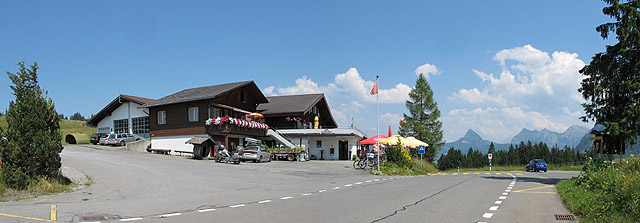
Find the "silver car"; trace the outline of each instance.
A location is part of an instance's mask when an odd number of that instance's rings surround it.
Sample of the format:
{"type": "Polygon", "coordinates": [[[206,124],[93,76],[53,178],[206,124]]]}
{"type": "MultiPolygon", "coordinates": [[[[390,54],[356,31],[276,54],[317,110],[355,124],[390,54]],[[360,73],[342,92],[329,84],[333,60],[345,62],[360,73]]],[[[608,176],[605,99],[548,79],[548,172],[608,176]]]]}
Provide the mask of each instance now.
{"type": "Polygon", "coordinates": [[[123,133],[119,133],[121,134],[110,134],[108,138],[107,143],[108,145],[112,145],[117,146],[115,145],[124,146],[126,145],[126,143],[138,140],[133,134],[123,133]]]}
{"type": "Polygon", "coordinates": [[[103,136],[99,139],[99,144],[102,145],[108,145],[109,138],[113,135],[114,138],[115,136],[115,134],[107,134],[103,136]]]}
{"type": "Polygon", "coordinates": [[[248,160],[252,160],[255,162],[264,162],[262,161],[270,162],[271,160],[271,154],[264,148],[260,146],[247,146],[244,150],[243,154],[242,155],[242,160],[244,161],[248,160]]]}

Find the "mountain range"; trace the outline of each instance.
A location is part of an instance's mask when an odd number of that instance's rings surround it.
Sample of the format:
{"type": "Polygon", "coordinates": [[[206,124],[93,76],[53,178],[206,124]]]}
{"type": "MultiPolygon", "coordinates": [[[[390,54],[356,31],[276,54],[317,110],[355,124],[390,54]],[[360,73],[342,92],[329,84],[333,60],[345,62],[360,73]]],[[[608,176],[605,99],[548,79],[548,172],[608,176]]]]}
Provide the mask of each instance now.
{"type": "MultiPolygon", "coordinates": [[[[566,146],[577,148],[581,150],[592,147],[589,140],[589,133],[591,129],[581,126],[572,126],[562,133],[554,132],[547,129],[537,130],[529,130],[525,128],[512,138],[511,143],[506,144],[494,143],[495,150],[507,150],[511,144],[516,145],[522,142],[526,142],[530,141],[534,143],[544,142],[549,146],[557,145],[560,149],[566,146]]],[[[449,148],[453,147],[461,151],[466,154],[469,148],[473,148],[474,150],[478,150],[483,153],[487,153],[490,147],[491,141],[485,140],[470,128],[465,135],[456,141],[447,143],[445,145],[440,152],[440,154],[447,152],[449,148]]]]}

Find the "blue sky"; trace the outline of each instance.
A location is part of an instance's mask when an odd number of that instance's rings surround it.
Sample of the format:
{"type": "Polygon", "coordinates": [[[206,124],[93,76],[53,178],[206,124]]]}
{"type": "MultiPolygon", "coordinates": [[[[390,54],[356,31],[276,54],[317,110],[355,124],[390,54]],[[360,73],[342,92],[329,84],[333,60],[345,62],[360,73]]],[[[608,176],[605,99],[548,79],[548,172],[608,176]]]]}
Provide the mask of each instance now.
{"type": "MultiPolygon", "coordinates": [[[[28,65],[38,60],[40,84],[56,104],[57,110],[67,116],[77,112],[86,116],[97,113],[119,93],[156,99],[184,89],[253,79],[267,96],[322,92],[326,94],[335,118],[341,126],[350,126],[352,116],[355,125],[371,136],[376,134],[375,96],[368,95],[376,76],[380,75],[380,128],[384,133],[390,124],[395,134],[401,115],[407,112],[404,102],[420,71],[427,75],[442,114],[444,136],[447,141],[455,141],[471,128],[487,139],[502,143],[508,141],[523,128],[539,130],[543,128],[561,132],[572,125],[593,125],[577,120],[583,113],[577,91],[581,78],[577,71],[614,40],[603,40],[595,30],[595,26],[612,20],[602,14],[603,2],[578,0],[556,1],[468,1],[288,1],[153,1],[0,1],[0,71],[17,72],[16,62],[24,59],[28,65]]],[[[7,75],[0,75],[0,108],[3,112],[14,98],[7,75]]]]}

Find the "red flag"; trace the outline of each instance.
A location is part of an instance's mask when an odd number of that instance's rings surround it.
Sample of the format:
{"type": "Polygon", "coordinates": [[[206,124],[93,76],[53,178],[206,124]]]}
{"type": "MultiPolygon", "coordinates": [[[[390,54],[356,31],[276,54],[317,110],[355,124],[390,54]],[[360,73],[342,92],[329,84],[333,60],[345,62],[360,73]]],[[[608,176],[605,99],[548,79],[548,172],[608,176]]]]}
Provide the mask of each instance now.
{"type": "Polygon", "coordinates": [[[388,136],[389,137],[393,136],[392,135],[391,125],[390,127],[389,125],[388,136]]]}
{"type": "Polygon", "coordinates": [[[376,78],[376,82],[373,88],[370,93],[372,95],[378,94],[378,81],[376,78]]]}

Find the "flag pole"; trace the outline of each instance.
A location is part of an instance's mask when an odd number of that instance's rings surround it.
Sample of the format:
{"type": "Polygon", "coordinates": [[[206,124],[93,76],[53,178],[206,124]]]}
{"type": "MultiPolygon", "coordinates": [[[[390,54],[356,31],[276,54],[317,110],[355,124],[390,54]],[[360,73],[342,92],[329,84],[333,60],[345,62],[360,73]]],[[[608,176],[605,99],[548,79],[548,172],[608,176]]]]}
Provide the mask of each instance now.
{"type": "MultiPolygon", "coordinates": [[[[378,147],[377,154],[377,164],[378,172],[380,172],[380,148],[379,135],[379,94],[380,93],[376,92],[377,112],[377,140],[378,147]]],[[[377,86],[379,76],[376,76],[376,84],[377,86]]]]}

